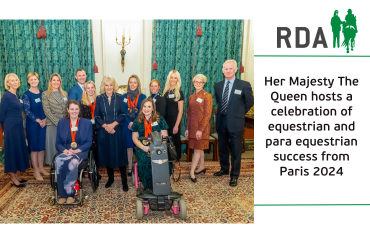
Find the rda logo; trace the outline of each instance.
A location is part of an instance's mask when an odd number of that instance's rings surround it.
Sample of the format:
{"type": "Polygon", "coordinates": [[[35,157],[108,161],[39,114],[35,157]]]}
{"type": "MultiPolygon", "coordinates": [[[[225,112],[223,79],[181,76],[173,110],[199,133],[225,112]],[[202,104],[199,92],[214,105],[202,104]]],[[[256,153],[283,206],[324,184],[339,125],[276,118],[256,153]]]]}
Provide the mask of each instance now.
{"type": "MultiPolygon", "coordinates": [[[[351,50],[352,52],[355,45],[355,39],[357,31],[356,16],[353,14],[351,9],[348,9],[347,14],[345,17],[345,21],[341,21],[340,17],[338,15],[338,10],[334,10],[334,15],[331,19],[331,24],[333,35],[333,48],[340,47],[340,33],[342,29],[344,40],[341,45],[347,49],[347,53],[349,53],[349,46],[351,46],[351,50]]],[[[310,30],[306,27],[295,27],[295,48],[307,48],[310,44],[310,30]],[[305,33],[305,39],[302,41],[301,34],[305,33]]],[[[291,48],[291,45],[289,39],[291,35],[291,30],[287,27],[277,27],[277,48],[281,48],[282,44],[282,40],[284,40],[287,48],[291,48]]],[[[312,47],[313,48],[317,48],[318,45],[322,45],[324,49],[328,47],[326,40],[322,27],[318,27],[312,47]]]]}

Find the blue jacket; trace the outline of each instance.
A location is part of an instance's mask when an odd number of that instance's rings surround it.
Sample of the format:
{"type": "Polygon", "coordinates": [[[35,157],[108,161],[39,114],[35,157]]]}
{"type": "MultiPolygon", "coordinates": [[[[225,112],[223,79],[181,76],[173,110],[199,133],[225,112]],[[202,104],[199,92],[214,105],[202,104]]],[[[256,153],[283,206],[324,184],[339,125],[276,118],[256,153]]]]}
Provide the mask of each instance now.
{"type": "MultiPolygon", "coordinates": [[[[90,120],[84,118],[80,118],[78,126],[78,131],[77,129],[75,140],[77,144],[77,149],[81,149],[81,152],[77,154],[81,159],[88,159],[88,153],[92,144],[92,124],[90,120]]],[[[67,140],[68,136],[71,136],[70,129],[70,121],[68,118],[64,118],[60,120],[57,127],[56,148],[62,154],[65,149],[69,150],[71,147],[67,140]]]]}
{"type": "Polygon", "coordinates": [[[69,100],[78,100],[76,101],[80,102],[82,98],[83,91],[79,85],[80,84],[77,84],[71,88],[68,92],[68,96],[69,100]]]}

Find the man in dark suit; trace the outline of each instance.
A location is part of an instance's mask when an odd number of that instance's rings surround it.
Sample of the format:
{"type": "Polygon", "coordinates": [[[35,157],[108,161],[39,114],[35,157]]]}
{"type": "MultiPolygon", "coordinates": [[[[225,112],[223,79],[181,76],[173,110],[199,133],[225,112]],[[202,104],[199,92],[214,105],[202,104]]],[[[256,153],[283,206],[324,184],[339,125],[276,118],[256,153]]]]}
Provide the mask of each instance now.
{"type": "Polygon", "coordinates": [[[225,80],[217,83],[214,85],[215,95],[218,105],[216,123],[216,128],[218,135],[218,143],[220,159],[221,170],[213,174],[216,176],[228,175],[230,165],[229,160],[229,156],[231,153],[231,161],[230,186],[236,186],[240,172],[242,148],[242,142],[245,125],[245,115],[254,104],[254,100],[250,83],[245,81],[234,78],[237,71],[237,64],[235,60],[228,60],[223,64],[223,68],[222,70],[225,76],[225,80]]]}
{"type": "Polygon", "coordinates": [[[83,90],[84,88],[84,84],[86,80],[86,73],[83,69],[79,69],[76,71],[76,75],[75,77],[77,81],[77,84],[71,88],[68,92],[68,96],[69,100],[76,100],[79,102],[81,101],[82,97],[83,90]]]}

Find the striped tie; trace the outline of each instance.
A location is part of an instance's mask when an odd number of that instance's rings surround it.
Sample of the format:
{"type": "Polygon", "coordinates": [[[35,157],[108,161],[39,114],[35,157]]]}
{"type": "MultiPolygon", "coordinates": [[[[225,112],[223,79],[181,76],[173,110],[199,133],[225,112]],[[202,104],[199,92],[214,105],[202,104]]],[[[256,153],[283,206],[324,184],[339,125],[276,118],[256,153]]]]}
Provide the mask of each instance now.
{"type": "Polygon", "coordinates": [[[221,114],[226,114],[227,110],[226,111],[228,102],[229,87],[230,81],[227,81],[227,83],[223,94],[221,106],[221,114]]]}

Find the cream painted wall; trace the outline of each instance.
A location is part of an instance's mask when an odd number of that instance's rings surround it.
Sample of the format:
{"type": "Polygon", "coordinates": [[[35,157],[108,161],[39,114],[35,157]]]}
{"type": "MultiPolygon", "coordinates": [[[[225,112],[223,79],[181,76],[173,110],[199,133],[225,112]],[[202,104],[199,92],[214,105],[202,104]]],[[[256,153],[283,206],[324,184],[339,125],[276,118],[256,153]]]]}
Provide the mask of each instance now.
{"type": "Polygon", "coordinates": [[[253,25],[253,21],[251,20],[245,20],[244,29],[243,51],[243,60],[244,72],[241,76],[242,80],[245,80],[250,82],[254,93],[254,40],[253,25]]]}
{"type": "Polygon", "coordinates": [[[143,92],[148,95],[149,90],[148,87],[150,81],[151,71],[151,39],[152,25],[150,20],[93,20],[95,58],[100,72],[95,74],[95,80],[97,87],[99,87],[104,76],[109,75],[113,76],[119,85],[127,84],[128,79],[130,75],[134,74],[138,75],[141,81],[143,92]],[[125,59],[125,69],[123,74],[121,70],[121,54],[120,56],[121,47],[116,42],[116,27],[117,29],[117,38],[119,43],[122,39],[123,27],[125,24],[125,30],[126,42],[128,40],[129,31],[131,35],[131,43],[125,47],[126,52],[125,59]]]}
{"type": "MultiPolygon", "coordinates": [[[[151,73],[152,65],[151,61],[152,47],[152,20],[93,20],[94,47],[95,51],[95,58],[100,72],[95,74],[95,80],[97,87],[100,87],[102,79],[105,75],[110,75],[115,78],[119,85],[126,84],[130,75],[135,74],[139,76],[144,93],[148,96],[150,94],[149,85],[151,78],[151,73]],[[130,26],[131,38],[131,43],[125,47],[126,51],[125,62],[125,72],[121,73],[120,54],[121,47],[117,45],[115,40],[116,36],[116,26],[118,35],[121,36],[123,31],[123,25],[126,25],[126,37],[130,26]]],[[[253,20],[245,20],[243,48],[243,58],[244,72],[241,76],[242,79],[250,82],[254,91],[254,55],[253,20]]]]}

